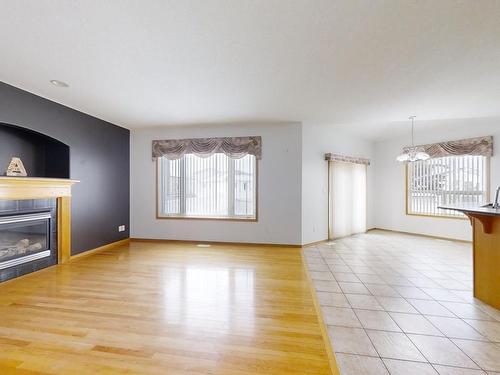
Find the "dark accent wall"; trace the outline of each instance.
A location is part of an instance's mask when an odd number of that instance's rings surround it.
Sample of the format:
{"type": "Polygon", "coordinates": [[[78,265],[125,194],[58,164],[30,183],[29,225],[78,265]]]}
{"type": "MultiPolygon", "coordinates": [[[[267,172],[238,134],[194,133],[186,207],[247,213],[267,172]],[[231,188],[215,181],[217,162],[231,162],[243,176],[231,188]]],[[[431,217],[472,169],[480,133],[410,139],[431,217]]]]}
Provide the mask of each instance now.
{"type": "MultiPolygon", "coordinates": [[[[70,178],[82,181],[73,187],[72,210],[72,253],[76,254],[129,237],[129,211],[130,191],[129,187],[130,171],[129,161],[130,143],[130,134],[128,130],[45,99],[1,82],[0,83],[0,122],[32,130],[53,138],[69,146],[70,158],[70,178]],[[126,225],[126,232],[118,232],[118,225],[126,225]]],[[[7,137],[0,132],[0,150],[3,146],[2,141],[6,142],[7,137]]],[[[45,162],[49,162],[52,157],[57,164],[57,158],[50,152],[45,162]]],[[[0,165],[2,175],[7,165],[0,165]]]]}

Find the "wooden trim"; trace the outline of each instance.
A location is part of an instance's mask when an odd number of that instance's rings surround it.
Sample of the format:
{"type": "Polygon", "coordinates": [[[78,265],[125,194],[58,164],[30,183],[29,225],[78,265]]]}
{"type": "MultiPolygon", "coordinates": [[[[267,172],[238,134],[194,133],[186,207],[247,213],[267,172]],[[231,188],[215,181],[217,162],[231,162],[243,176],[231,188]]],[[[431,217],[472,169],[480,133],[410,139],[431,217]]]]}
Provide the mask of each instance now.
{"type": "Polygon", "coordinates": [[[418,233],[402,231],[389,229],[381,228],[375,227],[377,228],[372,228],[367,231],[374,231],[376,230],[390,232],[408,235],[430,238],[439,240],[443,240],[456,242],[465,243],[472,243],[472,241],[467,240],[463,240],[446,237],[436,236],[418,233]]]}
{"type": "Polygon", "coordinates": [[[71,186],[79,181],[75,180],[65,179],[39,178],[21,177],[10,177],[0,176],[0,199],[9,200],[38,199],[50,198],[67,197],[71,197],[71,186]]]}
{"type": "Polygon", "coordinates": [[[255,222],[259,221],[256,218],[252,217],[247,218],[239,217],[217,217],[209,216],[203,217],[193,216],[177,216],[174,215],[170,216],[157,216],[156,219],[161,220],[171,220],[169,219],[176,220],[205,220],[226,221],[230,221],[251,222],[255,222]]]}
{"type": "Polygon", "coordinates": [[[80,259],[103,251],[108,250],[119,247],[124,246],[130,243],[130,238],[126,238],[126,239],[121,240],[92,249],[75,255],[71,256],[69,261],[72,262],[76,261],[80,259]]]}
{"type": "Polygon", "coordinates": [[[259,169],[260,159],[256,158],[255,165],[255,222],[258,222],[259,214],[259,169]]]}
{"type": "Polygon", "coordinates": [[[467,217],[454,216],[450,215],[437,215],[423,214],[407,213],[406,216],[422,217],[427,218],[445,219],[464,220],[468,220],[467,217]]]}
{"type": "Polygon", "coordinates": [[[319,302],[317,298],[316,291],[314,284],[310,276],[309,271],[306,264],[303,251],[301,251],[302,262],[302,266],[308,282],[310,292],[312,297],[313,303],[316,313],[326,351],[330,368],[331,374],[334,375],[340,375],[340,371],[338,367],[332,344],[329,337],[326,327],[326,324],[324,320],[319,302]]]}
{"type": "Polygon", "coordinates": [[[57,223],[58,231],[57,235],[58,247],[58,263],[61,264],[67,262],[71,257],[71,197],[66,196],[64,197],[57,197],[57,223]]]}
{"type": "Polygon", "coordinates": [[[486,169],[487,173],[486,180],[486,190],[487,188],[486,194],[486,198],[488,202],[490,202],[491,196],[491,157],[488,156],[486,160],[486,169]]]}
{"type": "Polygon", "coordinates": [[[246,218],[244,217],[208,217],[186,216],[175,215],[169,216],[164,216],[160,215],[159,210],[159,201],[158,197],[159,193],[159,171],[160,165],[159,163],[160,159],[159,156],[156,160],[156,168],[155,207],[156,219],[161,220],[207,220],[226,221],[249,222],[258,222],[259,212],[259,161],[256,157],[255,164],[255,216],[246,218]]]}
{"type": "Polygon", "coordinates": [[[301,248],[303,245],[289,244],[263,243],[237,242],[212,241],[208,241],[198,240],[200,241],[192,240],[186,240],[164,239],[138,238],[130,238],[130,242],[159,242],[161,243],[166,242],[196,245],[197,244],[223,245],[244,246],[257,246],[276,247],[297,248],[301,248]]]}

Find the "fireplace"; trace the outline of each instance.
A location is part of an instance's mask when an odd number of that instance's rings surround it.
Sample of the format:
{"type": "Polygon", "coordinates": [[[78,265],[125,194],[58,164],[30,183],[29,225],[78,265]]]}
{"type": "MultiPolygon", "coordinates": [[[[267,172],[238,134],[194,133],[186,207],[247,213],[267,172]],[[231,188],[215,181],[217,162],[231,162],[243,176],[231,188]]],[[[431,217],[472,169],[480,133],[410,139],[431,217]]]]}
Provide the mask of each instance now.
{"type": "Polygon", "coordinates": [[[0,282],[56,264],[58,259],[57,250],[57,224],[56,199],[38,199],[34,200],[18,200],[0,201],[0,282]]]}
{"type": "Polygon", "coordinates": [[[8,177],[0,176],[0,241],[0,248],[1,252],[0,263],[0,282],[54,265],[68,262],[71,257],[71,186],[79,181],[67,179],[29,177],[8,177]]]}

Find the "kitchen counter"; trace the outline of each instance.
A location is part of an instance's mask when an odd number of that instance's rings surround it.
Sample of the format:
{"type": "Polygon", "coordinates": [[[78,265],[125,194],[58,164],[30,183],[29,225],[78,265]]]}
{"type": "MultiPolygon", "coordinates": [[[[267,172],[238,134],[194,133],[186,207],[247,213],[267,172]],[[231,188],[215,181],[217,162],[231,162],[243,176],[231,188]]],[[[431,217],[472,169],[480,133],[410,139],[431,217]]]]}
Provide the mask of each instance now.
{"type": "Polygon", "coordinates": [[[485,207],[472,204],[462,204],[460,205],[451,205],[439,206],[438,208],[442,209],[453,210],[459,211],[465,213],[469,212],[470,213],[487,215],[492,216],[500,216],[500,208],[492,208],[491,205],[489,207],[485,207]]]}
{"type": "Polygon", "coordinates": [[[463,213],[470,219],[473,230],[473,255],[474,297],[500,310],[500,209],[469,204],[459,205],[440,206],[439,208],[458,211],[463,213]]]}

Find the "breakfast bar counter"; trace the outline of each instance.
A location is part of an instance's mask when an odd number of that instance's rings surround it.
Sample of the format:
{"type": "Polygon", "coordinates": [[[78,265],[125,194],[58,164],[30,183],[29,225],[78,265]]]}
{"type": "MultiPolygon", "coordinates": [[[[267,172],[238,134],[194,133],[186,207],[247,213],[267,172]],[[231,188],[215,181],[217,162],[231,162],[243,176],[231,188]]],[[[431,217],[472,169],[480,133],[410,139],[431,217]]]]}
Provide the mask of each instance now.
{"type": "Polygon", "coordinates": [[[474,297],[500,310],[500,208],[493,208],[492,205],[487,206],[467,205],[451,205],[438,207],[443,209],[459,211],[463,213],[470,219],[473,229],[473,262],[474,284],[474,297]]]}

